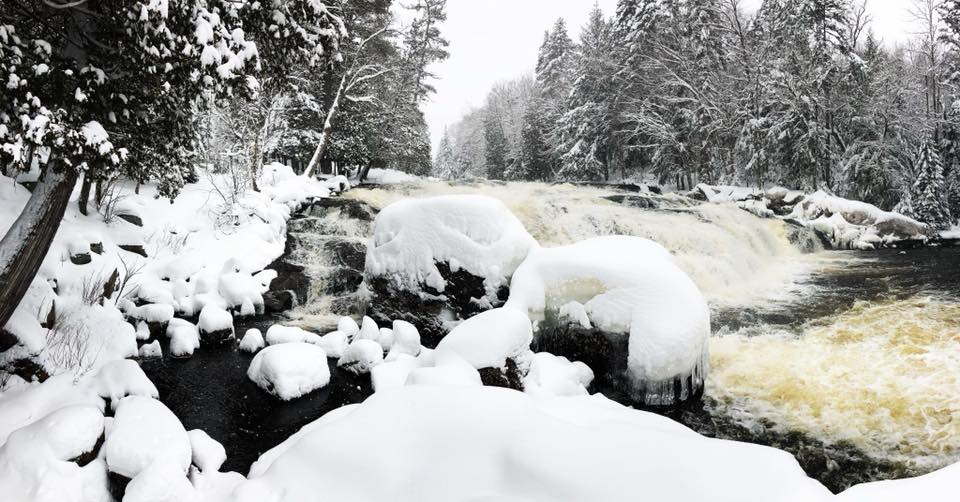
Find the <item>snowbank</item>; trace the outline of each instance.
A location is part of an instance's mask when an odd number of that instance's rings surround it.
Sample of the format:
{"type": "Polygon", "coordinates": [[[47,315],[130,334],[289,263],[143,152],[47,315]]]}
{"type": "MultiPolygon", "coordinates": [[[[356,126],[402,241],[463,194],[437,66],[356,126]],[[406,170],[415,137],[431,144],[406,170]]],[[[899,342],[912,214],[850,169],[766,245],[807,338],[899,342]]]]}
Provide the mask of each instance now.
{"type": "Polygon", "coordinates": [[[497,289],[509,282],[510,277],[536,243],[516,217],[499,201],[489,197],[470,195],[450,195],[423,199],[407,199],[396,202],[385,208],[375,219],[373,241],[368,249],[365,268],[367,276],[386,277],[404,289],[419,292],[424,286],[441,293],[445,291],[447,280],[438,268],[438,264],[447,264],[451,272],[462,270],[483,279],[486,299],[495,301],[497,289]]]}
{"type": "Polygon", "coordinates": [[[314,501],[319,493],[329,500],[378,501],[522,500],[527,501],[634,501],[640,498],[678,502],[827,501],[830,492],[806,476],[789,454],[764,447],[705,438],[663,417],[625,408],[601,397],[539,398],[501,388],[418,386],[379,392],[358,406],[349,407],[305,427],[302,431],[263,456],[251,470],[250,479],[234,491],[236,501],[283,500],[287,502],[314,501]],[[370,434],[382,429],[385,417],[399,434],[370,434]]]}
{"type": "Polygon", "coordinates": [[[591,239],[568,246],[536,249],[514,274],[507,306],[527,313],[532,319],[541,320],[564,307],[567,312],[571,312],[571,302],[582,304],[582,313],[575,322],[582,325],[585,320],[602,333],[628,335],[627,371],[637,398],[649,404],[670,404],[675,400],[685,400],[702,387],[710,326],[709,309],[703,296],[687,275],[676,266],[665,248],[651,241],[634,237],[611,236],[591,239]],[[674,396],[673,387],[677,378],[684,387],[679,396],[674,396]]]}
{"type": "Polygon", "coordinates": [[[292,400],[327,385],[331,381],[326,352],[319,346],[306,343],[295,342],[268,346],[259,352],[252,361],[247,372],[248,377],[262,389],[284,401],[292,400]]]}
{"type": "Polygon", "coordinates": [[[588,394],[587,388],[591,383],[594,377],[593,371],[585,364],[579,361],[571,362],[567,358],[546,353],[538,353],[533,356],[528,372],[523,381],[524,392],[536,395],[571,396],[584,395],[588,394]]]}
{"type": "Polygon", "coordinates": [[[364,182],[374,184],[389,184],[410,183],[422,180],[420,177],[392,169],[371,168],[368,172],[364,182]]]}

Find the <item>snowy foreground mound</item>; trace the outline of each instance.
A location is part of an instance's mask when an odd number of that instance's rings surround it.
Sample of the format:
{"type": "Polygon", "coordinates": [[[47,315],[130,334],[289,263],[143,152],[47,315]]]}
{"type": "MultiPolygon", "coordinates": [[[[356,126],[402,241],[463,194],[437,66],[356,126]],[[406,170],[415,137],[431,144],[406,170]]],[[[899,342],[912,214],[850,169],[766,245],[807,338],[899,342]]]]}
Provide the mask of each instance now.
{"type": "Polygon", "coordinates": [[[485,387],[416,386],[376,394],[360,405],[343,408],[309,425],[277,447],[263,455],[251,468],[249,479],[234,491],[234,499],[243,502],[278,501],[291,502],[323,500],[388,501],[522,500],[527,501],[604,501],[667,500],[675,502],[818,501],[830,496],[824,488],[806,476],[791,455],[770,448],[705,438],[659,415],[630,410],[599,396],[570,398],[535,398],[509,390],[485,387]],[[377,434],[388,418],[393,434],[377,434]]]}

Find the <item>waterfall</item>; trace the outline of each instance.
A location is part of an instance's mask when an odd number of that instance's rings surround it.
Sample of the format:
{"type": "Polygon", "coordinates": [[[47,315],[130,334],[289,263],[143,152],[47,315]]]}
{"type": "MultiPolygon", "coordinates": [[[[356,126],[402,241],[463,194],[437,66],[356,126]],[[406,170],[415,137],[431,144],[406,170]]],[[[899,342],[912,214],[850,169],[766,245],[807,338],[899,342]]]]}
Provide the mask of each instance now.
{"type": "Polygon", "coordinates": [[[424,197],[455,193],[487,195],[502,200],[543,246],[563,245],[602,235],[627,235],[648,238],[661,244],[673,254],[678,264],[693,280],[713,305],[742,305],[777,296],[790,287],[795,279],[812,268],[817,257],[804,254],[790,242],[788,225],[780,220],[759,218],[731,204],[697,204],[677,195],[651,196],[646,204],[630,204],[636,201],[611,189],[566,185],[550,185],[535,183],[516,183],[450,184],[438,182],[424,182],[386,188],[351,191],[347,196],[380,208],[404,197],[424,197]],[[658,207],[651,210],[637,205],[658,207]]]}

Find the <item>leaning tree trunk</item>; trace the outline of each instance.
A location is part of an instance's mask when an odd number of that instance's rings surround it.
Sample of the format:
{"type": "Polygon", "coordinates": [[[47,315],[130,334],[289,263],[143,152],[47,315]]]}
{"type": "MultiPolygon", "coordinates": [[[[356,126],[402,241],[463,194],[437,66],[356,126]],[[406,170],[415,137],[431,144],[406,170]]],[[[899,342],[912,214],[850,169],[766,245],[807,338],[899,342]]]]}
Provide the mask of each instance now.
{"type": "Polygon", "coordinates": [[[65,173],[48,172],[44,180],[38,183],[20,215],[0,242],[0,327],[4,327],[27,291],[49,249],[61,222],[77,179],[76,173],[70,170],[65,173]]]}
{"type": "Polygon", "coordinates": [[[312,177],[316,166],[324,154],[329,141],[329,137],[332,132],[332,123],[339,110],[341,98],[346,89],[348,75],[345,73],[342,78],[335,96],[326,117],[319,143],[303,176],[307,178],[312,177]]]}

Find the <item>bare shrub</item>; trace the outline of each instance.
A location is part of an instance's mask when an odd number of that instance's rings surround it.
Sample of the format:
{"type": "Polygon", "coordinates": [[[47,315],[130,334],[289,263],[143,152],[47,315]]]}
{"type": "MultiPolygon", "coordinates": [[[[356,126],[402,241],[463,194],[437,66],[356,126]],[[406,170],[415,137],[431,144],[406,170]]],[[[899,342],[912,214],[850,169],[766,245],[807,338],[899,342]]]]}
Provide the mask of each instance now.
{"type": "Polygon", "coordinates": [[[46,354],[48,363],[58,371],[70,371],[78,379],[90,371],[103,348],[102,344],[92,343],[89,328],[83,320],[73,317],[71,312],[59,313],[53,326],[48,330],[46,338],[46,354]]]}
{"type": "Polygon", "coordinates": [[[122,255],[118,255],[123,270],[120,274],[119,284],[116,290],[116,294],[114,302],[116,305],[122,299],[133,299],[139,291],[139,287],[131,283],[132,279],[140,274],[146,266],[145,262],[139,260],[131,262],[127,262],[122,255]]]}
{"type": "Polygon", "coordinates": [[[110,223],[116,220],[119,203],[127,197],[122,188],[115,180],[108,181],[103,193],[102,198],[97,202],[102,216],[105,223],[110,223]]]}

